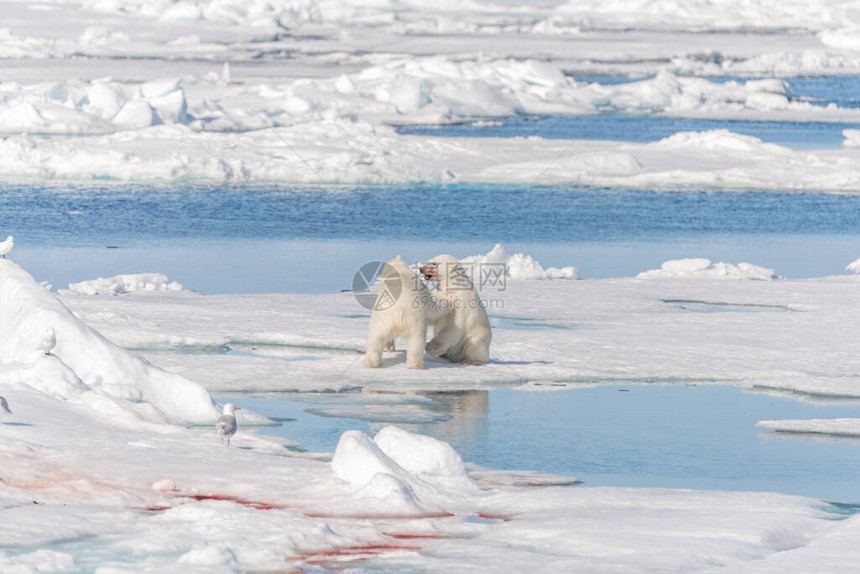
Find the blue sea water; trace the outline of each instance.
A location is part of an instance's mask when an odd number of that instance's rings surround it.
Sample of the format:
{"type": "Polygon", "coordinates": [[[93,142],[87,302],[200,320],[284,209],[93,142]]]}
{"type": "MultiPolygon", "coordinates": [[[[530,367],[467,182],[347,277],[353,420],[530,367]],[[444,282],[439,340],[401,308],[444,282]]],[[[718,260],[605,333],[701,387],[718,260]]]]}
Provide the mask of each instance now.
{"type": "Polygon", "coordinates": [[[840,274],[848,263],[860,257],[860,196],[810,193],[664,192],[619,189],[525,188],[498,186],[403,186],[324,189],[311,187],[56,187],[7,185],[0,190],[0,236],[15,235],[16,247],[12,257],[38,278],[61,288],[72,282],[123,273],[162,272],[192,289],[210,293],[241,292],[332,292],[349,288],[354,271],[367,260],[386,260],[398,254],[416,262],[445,251],[460,257],[489,251],[499,241],[510,251],[530,254],[546,266],[577,265],[585,278],[633,276],[671,259],[699,256],[732,263],[744,261],[769,267],[785,277],[807,277],[840,274]]]}
{"type": "Polygon", "coordinates": [[[654,142],[679,132],[702,131],[724,129],[735,133],[756,137],[767,143],[773,143],[797,150],[828,149],[840,147],[844,140],[843,129],[860,129],[860,123],[838,122],[782,122],[677,118],[648,115],[629,115],[604,113],[584,116],[515,116],[507,118],[494,118],[490,126],[483,121],[470,121],[444,126],[402,126],[397,128],[399,133],[410,135],[425,135],[441,137],[497,137],[501,138],[537,136],[547,139],[572,139],[618,141],[642,143],[654,142]]]}
{"type": "MultiPolygon", "coordinates": [[[[740,134],[756,137],[767,143],[773,143],[797,150],[839,148],[844,140],[843,129],[860,129],[860,122],[805,122],[696,119],[664,117],[657,115],[624,115],[608,110],[604,113],[582,116],[532,116],[524,115],[502,118],[492,118],[492,123],[468,121],[448,126],[400,126],[397,131],[404,134],[450,137],[520,137],[537,136],[549,139],[576,139],[637,142],[644,143],[657,141],[679,132],[724,129],[740,134]]],[[[860,91],[860,79],[856,76],[835,76],[808,76],[785,79],[790,100],[810,103],[817,106],[835,105],[841,108],[860,108],[857,96],[860,91]]],[[[637,79],[599,76],[574,76],[577,81],[607,85],[631,82],[637,79]]],[[[708,78],[714,82],[733,81],[743,83],[749,79],[734,77],[708,78]]],[[[475,118],[482,121],[490,118],[475,118]]]]}
{"type": "MultiPolygon", "coordinates": [[[[752,392],[729,386],[669,384],[631,384],[546,392],[504,389],[488,391],[418,392],[435,403],[422,408],[441,416],[439,421],[398,425],[451,443],[466,461],[490,468],[529,470],[578,477],[588,486],[628,486],[783,492],[851,503],[860,503],[860,439],[777,433],[754,426],[757,421],[773,419],[857,417],[860,401],[848,400],[815,403],[790,394],[752,392]]],[[[343,407],[349,396],[288,395],[279,397],[230,399],[260,413],[291,419],[281,427],[266,430],[266,434],[287,436],[311,451],[333,452],[341,433],[354,428],[373,434],[388,423],[315,415],[310,409],[343,407]]],[[[358,408],[367,410],[372,420],[374,407],[365,394],[358,408]]]]}

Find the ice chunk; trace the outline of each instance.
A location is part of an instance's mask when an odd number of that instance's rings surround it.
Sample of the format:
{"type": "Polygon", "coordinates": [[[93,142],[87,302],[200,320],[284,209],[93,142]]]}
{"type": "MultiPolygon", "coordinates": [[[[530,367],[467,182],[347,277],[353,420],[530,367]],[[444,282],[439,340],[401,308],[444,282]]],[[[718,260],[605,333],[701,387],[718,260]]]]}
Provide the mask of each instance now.
{"type": "Polygon", "coordinates": [[[475,486],[466,474],[465,466],[460,456],[451,445],[428,436],[410,433],[394,426],[388,426],[379,431],[374,439],[379,448],[402,468],[415,475],[433,484],[462,489],[469,489],[475,486]]]}
{"type": "Polygon", "coordinates": [[[707,258],[690,258],[684,259],[667,261],[662,264],[660,269],[642,272],[636,277],[645,279],[652,278],[715,278],[738,279],[769,280],[778,278],[774,270],[743,262],[734,265],[729,263],[713,263],[707,258]]]}
{"type": "Polygon", "coordinates": [[[152,125],[156,116],[149,102],[145,100],[134,100],[126,102],[113,119],[114,124],[125,129],[138,129],[148,127],[152,125]]]}
{"type": "Polygon", "coordinates": [[[404,482],[408,482],[408,473],[392,459],[367,435],[359,431],[347,431],[341,437],[336,448],[331,464],[332,469],[338,478],[352,485],[362,487],[370,483],[374,476],[378,474],[387,474],[400,479],[404,482]]]}
{"type": "Polygon", "coordinates": [[[143,97],[148,99],[163,96],[180,89],[181,78],[162,78],[141,84],[140,89],[140,93],[143,97]]]}
{"type": "Polygon", "coordinates": [[[851,148],[860,147],[860,130],[852,129],[846,129],[842,131],[844,139],[842,146],[847,148],[851,148]]]}
{"type": "Polygon", "coordinates": [[[116,89],[105,83],[101,82],[97,82],[92,85],[87,92],[88,110],[106,119],[112,119],[124,107],[125,100],[116,89]]]}
{"type": "Polygon", "coordinates": [[[547,279],[579,279],[579,270],[575,267],[571,266],[560,268],[552,267],[545,269],[531,256],[520,253],[511,255],[501,244],[496,244],[492,250],[485,255],[476,255],[463,258],[462,262],[471,263],[505,265],[506,274],[511,279],[517,280],[522,279],[540,280],[547,279]]]}
{"type": "Polygon", "coordinates": [[[190,120],[187,114],[187,104],[183,89],[177,89],[160,96],[148,99],[150,104],[162,122],[167,124],[182,123],[186,123],[190,120]]]}
{"type": "Polygon", "coordinates": [[[183,291],[182,285],[175,281],[169,283],[166,275],[159,273],[141,273],[120,275],[108,278],[101,278],[69,284],[69,292],[84,295],[116,295],[144,291],[183,291]]]}

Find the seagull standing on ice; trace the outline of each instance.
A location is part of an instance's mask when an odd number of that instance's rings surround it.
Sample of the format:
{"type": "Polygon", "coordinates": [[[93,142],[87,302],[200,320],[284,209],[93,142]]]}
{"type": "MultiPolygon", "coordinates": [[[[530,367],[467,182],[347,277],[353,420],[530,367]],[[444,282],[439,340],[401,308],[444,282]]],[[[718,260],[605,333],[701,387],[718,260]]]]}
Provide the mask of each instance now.
{"type": "Polygon", "coordinates": [[[5,398],[1,396],[0,397],[0,408],[4,411],[9,414],[13,414],[12,413],[5,398]]]}
{"type": "Polygon", "coordinates": [[[0,255],[2,255],[2,258],[5,259],[7,254],[11,252],[14,246],[14,241],[12,236],[8,236],[6,240],[0,243],[0,255]]]}
{"type": "Polygon", "coordinates": [[[38,350],[42,351],[46,355],[51,355],[54,348],[56,344],[56,337],[55,332],[53,328],[49,328],[44,331],[43,337],[38,346],[38,350]]]}
{"type": "Polygon", "coordinates": [[[229,446],[231,437],[234,435],[237,429],[237,424],[234,412],[237,410],[241,410],[241,407],[237,407],[230,403],[226,403],[223,408],[223,413],[216,422],[216,435],[221,438],[223,444],[226,439],[226,446],[229,446]]]}

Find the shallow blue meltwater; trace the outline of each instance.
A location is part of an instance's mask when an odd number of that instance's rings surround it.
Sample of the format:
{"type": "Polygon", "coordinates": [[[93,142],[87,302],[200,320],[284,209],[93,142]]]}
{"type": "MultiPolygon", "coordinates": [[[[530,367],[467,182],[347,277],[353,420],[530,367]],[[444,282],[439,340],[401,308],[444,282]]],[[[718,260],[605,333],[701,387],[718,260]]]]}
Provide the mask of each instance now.
{"type": "Polygon", "coordinates": [[[580,478],[586,486],[656,487],[783,492],[849,503],[860,503],[860,439],[772,432],[755,426],[762,419],[860,417],[860,401],[813,402],[796,395],[756,392],[731,386],[632,384],[553,390],[506,389],[392,394],[355,393],[229,398],[233,403],[287,422],[260,432],[296,440],[307,450],[333,452],[343,431],[357,429],[372,434],[390,423],[452,443],[465,461],[493,469],[531,470],[580,478]]]}

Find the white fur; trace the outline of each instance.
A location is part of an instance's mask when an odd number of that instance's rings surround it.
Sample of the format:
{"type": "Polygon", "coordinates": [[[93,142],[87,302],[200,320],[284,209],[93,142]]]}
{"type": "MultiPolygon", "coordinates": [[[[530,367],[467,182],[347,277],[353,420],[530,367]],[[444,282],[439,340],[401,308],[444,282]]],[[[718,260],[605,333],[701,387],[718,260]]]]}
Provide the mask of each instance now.
{"type": "Polygon", "coordinates": [[[435,318],[439,313],[435,298],[405,262],[399,256],[384,265],[379,277],[381,283],[370,321],[366,353],[364,361],[365,366],[375,368],[382,367],[382,352],[394,350],[394,340],[401,335],[407,339],[407,367],[414,369],[423,369],[428,318],[435,318]],[[390,293],[400,293],[393,303],[388,297],[390,293]]]}
{"type": "Polygon", "coordinates": [[[452,362],[482,365],[488,362],[492,333],[486,310],[470,280],[466,276],[459,261],[451,255],[439,255],[430,260],[430,265],[434,266],[438,287],[435,293],[440,299],[443,313],[431,318],[430,323],[434,328],[434,338],[425,346],[428,355],[444,358],[452,362]]]}

